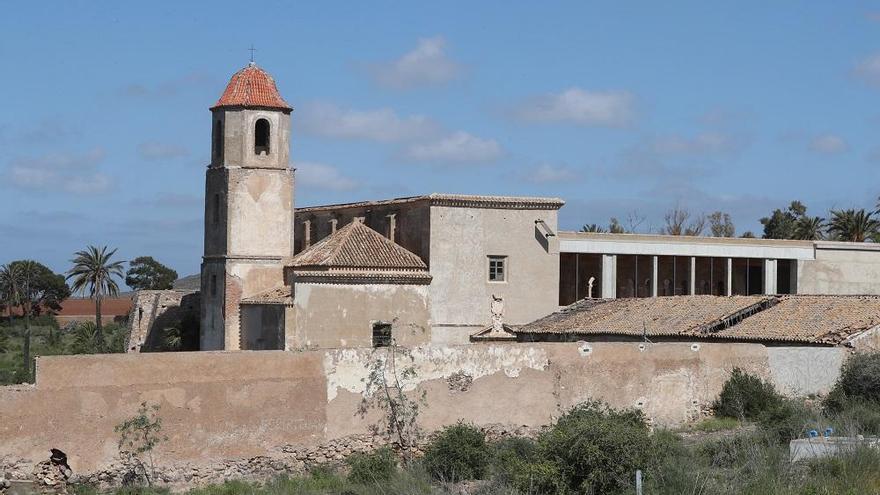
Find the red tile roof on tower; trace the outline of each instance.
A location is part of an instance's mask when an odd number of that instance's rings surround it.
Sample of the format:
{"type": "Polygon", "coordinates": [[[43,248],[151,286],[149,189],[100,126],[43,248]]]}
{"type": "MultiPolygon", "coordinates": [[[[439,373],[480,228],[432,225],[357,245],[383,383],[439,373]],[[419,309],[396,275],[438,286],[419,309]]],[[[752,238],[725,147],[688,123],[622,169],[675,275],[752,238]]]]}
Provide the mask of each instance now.
{"type": "Polygon", "coordinates": [[[292,109],[279,93],[274,80],[266,71],[252,63],[234,74],[220,98],[212,108],[227,107],[255,107],[272,108],[290,111],[292,109]]]}

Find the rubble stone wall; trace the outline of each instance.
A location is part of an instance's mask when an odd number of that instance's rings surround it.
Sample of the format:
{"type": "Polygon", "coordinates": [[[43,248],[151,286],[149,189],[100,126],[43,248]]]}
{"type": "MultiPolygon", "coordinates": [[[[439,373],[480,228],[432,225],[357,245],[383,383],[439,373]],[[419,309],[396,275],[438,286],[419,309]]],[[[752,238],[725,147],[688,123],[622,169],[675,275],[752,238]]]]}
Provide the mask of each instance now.
{"type": "MultiPolygon", "coordinates": [[[[157,471],[170,482],[203,482],[300,469],[312,463],[339,460],[353,451],[373,448],[378,440],[369,435],[382,416],[374,409],[359,415],[369,365],[388,350],[336,349],[300,352],[268,351],[164,353],[42,357],[38,359],[36,385],[0,387],[0,475],[25,476],[55,448],[66,452],[74,478],[113,483],[121,471],[114,426],[135,415],[141,402],[161,405],[162,435],[169,437],[155,449],[157,471]]],[[[414,366],[416,377],[404,383],[406,389],[427,397],[418,422],[427,433],[462,419],[486,428],[533,430],[547,424],[570,407],[588,399],[602,399],[615,407],[640,407],[654,425],[674,425],[704,415],[734,366],[766,377],[791,394],[825,393],[832,386],[847,350],[840,348],[780,348],[755,344],[584,342],[527,344],[517,343],[417,347],[397,359],[398,366],[414,366]]]]}

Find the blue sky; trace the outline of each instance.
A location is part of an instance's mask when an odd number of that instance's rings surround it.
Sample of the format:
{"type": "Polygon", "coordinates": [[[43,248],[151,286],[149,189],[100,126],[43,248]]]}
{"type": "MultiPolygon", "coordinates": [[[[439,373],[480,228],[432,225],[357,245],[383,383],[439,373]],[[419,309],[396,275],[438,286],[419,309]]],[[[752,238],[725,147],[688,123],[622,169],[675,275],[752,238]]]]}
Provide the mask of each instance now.
{"type": "Polygon", "coordinates": [[[559,217],[563,228],[574,229],[585,223],[607,223],[609,216],[645,216],[639,231],[659,230],[664,211],[678,204],[696,212],[726,211],[732,215],[738,231],[761,231],[757,219],[796,198],[804,201],[812,214],[824,215],[829,207],[873,207],[880,190],[880,4],[855,2],[734,2],[722,7],[709,2],[445,2],[265,2],[23,2],[7,5],[0,20],[0,96],[0,263],[30,256],[62,272],[74,251],[90,244],[117,246],[122,260],[150,254],[184,274],[197,273],[201,257],[204,172],[210,149],[210,112],[230,75],[248,62],[250,44],[257,48],[256,61],[274,76],[282,94],[295,109],[291,155],[298,170],[297,205],[306,205],[437,192],[556,196],[568,201],[559,217]]]}

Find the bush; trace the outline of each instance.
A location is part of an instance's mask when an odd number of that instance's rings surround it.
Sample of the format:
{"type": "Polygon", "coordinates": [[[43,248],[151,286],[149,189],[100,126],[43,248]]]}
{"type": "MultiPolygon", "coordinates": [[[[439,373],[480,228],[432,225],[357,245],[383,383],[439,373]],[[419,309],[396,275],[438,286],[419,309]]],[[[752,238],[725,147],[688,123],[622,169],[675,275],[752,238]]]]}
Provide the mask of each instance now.
{"type": "Polygon", "coordinates": [[[782,399],[772,404],[758,416],[757,421],[770,442],[786,443],[793,439],[804,437],[806,432],[816,426],[815,415],[802,401],[791,399],[782,399]]]}
{"type": "Polygon", "coordinates": [[[636,469],[644,468],[650,459],[652,451],[652,443],[648,428],[640,411],[633,410],[617,411],[601,403],[592,401],[577,406],[561,417],[553,427],[541,436],[540,441],[544,458],[556,467],[563,483],[570,489],[577,492],[598,493],[619,493],[630,489],[636,469]]]}
{"type": "Polygon", "coordinates": [[[734,368],[731,375],[725,383],[719,396],[713,403],[712,407],[716,416],[756,420],[760,414],[779,405],[783,397],[778,393],[772,384],[757,377],[744,372],[738,368],[734,368]]]}
{"type": "Polygon", "coordinates": [[[485,474],[490,458],[490,452],[483,432],[474,426],[460,422],[442,430],[427,447],[423,461],[425,469],[435,479],[452,482],[473,479],[482,479],[485,474]]]}
{"type": "Polygon", "coordinates": [[[844,409],[848,401],[862,401],[876,404],[880,404],[880,353],[873,353],[869,354],[855,354],[844,363],[838,380],[826,399],[824,405],[829,412],[838,412],[844,409]]]}
{"type": "Polygon", "coordinates": [[[350,468],[349,479],[354,482],[364,484],[372,484],[386,482],[390,480],[395,474],[397,466],[394,454],[390,448],[384,447],[370,453],[361,453],[353,454],[346,459],[346,462],[350,468]]]}

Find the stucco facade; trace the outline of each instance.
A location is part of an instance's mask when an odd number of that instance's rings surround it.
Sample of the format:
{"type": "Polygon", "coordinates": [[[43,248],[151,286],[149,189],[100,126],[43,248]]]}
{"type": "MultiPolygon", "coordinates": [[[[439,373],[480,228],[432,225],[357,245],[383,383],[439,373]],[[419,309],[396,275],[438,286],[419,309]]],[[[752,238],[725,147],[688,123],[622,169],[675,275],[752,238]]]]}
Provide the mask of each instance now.
{"type": "MultiPolygon", "coordinates": [[[[55,356],[38,358],[36,385],[0,387],[0,471],[6,462],[29,466],[46,458],[48,447],[64,450],[77,475],[105,468],[118,459],[116,425],[134,415],[142,400],[161,406],[163,434],[169,438],[155,449],[157,467],[179,466],[184,473],[225,460],[265,456],[285,459],[284,446],[312,446],[352,435],[367,434],[379,418],[372,414],[358,416],[369,364],[386,350],[339,349],[298,352],[217,352],[55,356]]],[[[482,426],[495,424],[538,427],[549,423],[565,410],[587,399],[601,399],[616,407],[637,407],[656,425],[675,425],[700,416],[708,407],[735,366],[764,377],[789,394],[803,395],[828,392],[848,351],[838,347],[774,348],[756,344],[671,343],[657,344],[582,342],[578,343],[445,346],[422,346],[411,349],[415,375],[404,384],[415,393],[425,392],[427,404],[419,416],[419,424],[429,432],[462,419],[482,426]],[[472,379],[464,388],[450,378],[464,374],[472,379]]]]}

